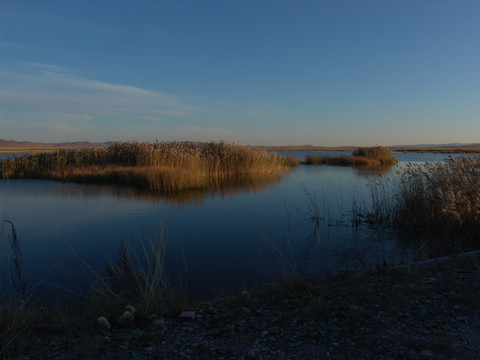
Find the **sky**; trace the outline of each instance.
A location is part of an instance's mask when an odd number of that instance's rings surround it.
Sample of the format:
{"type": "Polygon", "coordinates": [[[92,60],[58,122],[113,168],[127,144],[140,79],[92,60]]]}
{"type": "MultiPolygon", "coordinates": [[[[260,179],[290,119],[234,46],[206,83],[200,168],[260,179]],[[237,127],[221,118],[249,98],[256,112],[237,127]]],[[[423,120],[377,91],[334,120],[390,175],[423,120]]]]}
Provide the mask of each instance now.
{"type": "Polygon", "coordinates": [[[357,146],[462,143],[480,142],[480,2],[476,0],[276,0],[272,1],[254,0],[179,0],[173,1],[99,0],[0,0],[0,139],[45,142],[88,141],[225,141],[253,145],[282,145],[357,146]]]}

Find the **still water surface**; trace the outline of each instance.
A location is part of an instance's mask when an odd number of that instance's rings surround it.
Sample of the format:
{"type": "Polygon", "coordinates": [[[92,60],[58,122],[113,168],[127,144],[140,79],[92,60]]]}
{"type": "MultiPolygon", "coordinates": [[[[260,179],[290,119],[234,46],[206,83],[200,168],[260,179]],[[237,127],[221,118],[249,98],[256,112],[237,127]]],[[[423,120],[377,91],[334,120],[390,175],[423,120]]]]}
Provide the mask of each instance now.
{"type": "MultiPolygon", "coordinates": [[[[166,266],[171,278],[181,283],[191,296],[204,296],[222,290],[227,291],[258,282],[270,281],[281,276],[283,266],[293,266],[305,277],[317,277],[332,271],[354,268],[367,262],[374,264],[388,261],[392,249],[397,247],[396,234],[384,230],[352,227],[351,212],[353,204],[368,204],[370,198],[369,183],[378,176],[377,172],[343,167],[311,166],[300,166],[271,184],[254,187],[184,195],[181,199],[169,198],[131,191],[125,188],[34,180],[0,180],[0,204],[5,218],[15,223],[23,255],[22,268],[24,277],[31,284],[41,283],[42,294],[46,296],[60,295],[65,292],[61,288],[78,291],[84,288],[85,280],[94,276],[89,268],[104,276],[106,262],[118,260],[118,248],[121,241],[139,249],[139,242],[160,236],[163,230],[167,241],[166,266]],[[280,260],[267,239],[285,256],[280,260]]],[[[421,161],[443,161],[448,155],[441,154],[399,154],[395,154],[401,163],[421,161]]],[[[11,258],[7,242],[11,228],[6,224],[3,234],[0,255],[1,274],[5,274],[11,258]]],[[[285,155],[303,157],[317,152],[287,152],[285,155]]],[[[9,285],[3,276],[2,286],[9,285]]]]}

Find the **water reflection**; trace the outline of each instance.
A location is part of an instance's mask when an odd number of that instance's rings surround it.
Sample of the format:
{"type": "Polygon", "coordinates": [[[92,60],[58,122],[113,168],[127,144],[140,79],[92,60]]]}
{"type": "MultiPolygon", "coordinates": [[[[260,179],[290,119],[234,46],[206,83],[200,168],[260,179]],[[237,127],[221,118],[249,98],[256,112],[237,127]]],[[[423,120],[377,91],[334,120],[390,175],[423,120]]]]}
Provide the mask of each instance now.
{"type": "MultiPolygon", "coordinates": [[[[99,274],[104,274],[106,262],[117,259],[120,241],[129,242],[133,247],[140,246],[138,239],[147,240],[155,236],[162,223],[167,237],[166,268],[172,279],[188,283],[189,295],[204,295],[220,289],[232,290],[257,281],[264,281],[282,276],[282,266],[262,238],[268,237],[274,245],[305,277],[317,277],[329,272],[355,268],[367,264],[379,265],[399,260],[404,251],[393,232],[375,230],[365,224],[355,225],[352,208],[372,201],[369,184],[378,178],[378,171],[340,167],[316,166],[300,166],[287,174],[236,183],[209,191],[192,191],[173,197],[116,186],[91,185],[32,180],[0,180],[0,205],[5,209],[6,217],[15,224],[23,256],[24,275],[31,284],[45,280],[41,285],[51,294],[55,293],[53,284],[71,289],[80,287],[89,273],[85,266],[85,262],[99,274]],[[68,272],[58,270],[68,265],[68,272]]],[[[0,251],[0,266],[4,269],[8,264],[4,251],[0,251]]],[[[396,171],[395,167],[381,176],[389,176],[396,171]]]]}
{"type": "Polygon", "coordinates": [[[22,195],[28,195],[34,197],[41,195],[58,196],[64,198],[93,198],[114,197],[159,203],[162,202],[174,205],[183,206],[194,204],[200,205],[207,198],[217,196],[224,198],[230,195],[239,194],[253,194],[261,192],[271,187],[275,187],[288,175],[284,172],[279,174],[257,174],[248,177],[238,178],[234,181],[230,181],[212,189],[194,189],[173,193],[164,194],[166,193],[138,189],[126,186],[116,185],[81,184],[56,182],[45,180],[0,180],[0,189],[11,196],[22,195]]]}
{"type": "Polygon", "coordinates": [[[355,174],[358,176],[362,176],[368,178],[381,175],[386,175],[392,172],[393,169],[397,167],[396,163],[395,165],[386,165],[373,167],[359,166],[355,166],[351,167],[355,170],[355,174]]]}

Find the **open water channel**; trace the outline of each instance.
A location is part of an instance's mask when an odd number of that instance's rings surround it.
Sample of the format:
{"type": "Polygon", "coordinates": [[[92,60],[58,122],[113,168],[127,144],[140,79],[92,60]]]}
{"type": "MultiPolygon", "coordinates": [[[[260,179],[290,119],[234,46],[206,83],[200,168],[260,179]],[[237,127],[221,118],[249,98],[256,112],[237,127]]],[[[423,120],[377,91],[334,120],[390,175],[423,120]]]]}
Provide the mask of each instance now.
{"type": "MultiPolygon", "coordinates": [[[[164,234],[166,241],[165,264],[172,281],[178,284],[191,296],[204,296],[221,291],[229,291],[260,282],[267,282],[281,277],[284,270],[294,270],[306,277],[314,277],[367,264],[375,265],[399,260],[402,252],[394,232],[366,226],[352,226],[352,208],[370,204],[370,184],[379,176],[378,172],[345,167],[301,165],[269,184],[183,195],[179,198],[167,198],[153,194],[141,193],[115,186],[77,184],[38,180],[0,180],[0,205],[3,219],[14,223],[22,253],[22,275],[29,285],[40,284],[42,295],[49,297],[84,290],[86,281],[98,275],[104,276],[106,264],[119,260],[119,243],[127,243],[140,253],[140,242],[146,243],[164,234]]],[[[11,236],[11,224],[3,222],[0,249],[0,272],[3,288],[9,288],[9,271],[12,267],[13,256],[9,243],[11,236]]],[[[391,176],[407,162],[442,161],[449,155],[441,154],[396,153],[399,164],[380,176],[391,176]]],[[[330,155],[323,152],[284,152],[288,156],[304,157],[309,154],[330,155]]]]}

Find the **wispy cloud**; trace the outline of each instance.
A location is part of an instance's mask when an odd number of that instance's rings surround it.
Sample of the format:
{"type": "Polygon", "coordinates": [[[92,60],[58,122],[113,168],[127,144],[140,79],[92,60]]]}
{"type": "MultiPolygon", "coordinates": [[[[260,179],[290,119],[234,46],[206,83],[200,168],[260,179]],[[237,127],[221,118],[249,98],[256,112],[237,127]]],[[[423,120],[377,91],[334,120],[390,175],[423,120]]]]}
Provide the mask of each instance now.
{"type": "Polygon", "coordinates": [[[244,107],[221,100],[196,97],[180,97],[176,95],[129,85],[97,80],[78,75],[73,71],[57,65],[38,63],[18,63],[13,66],[4,67],[0,75],[0,121],[3,133],[9,133],[14,138],[19,138],[18,133],[29,132],[29,139],[41,140],[49,137],[48,141],[78,140],[78,136],[94,140],[111,139],[116,135],[119,140],[127,138],[141,138],[152,139],[164,137],[203,140],[217,140],[221,138],[234,141],[246,138],[258,137],[258,134],[248,134],[242,130],[252,117],[257,119],[275,117],[270,109],[244,107]]]}
{"type": "Polygon", "coordinates": [[[99,123],[107,122],[124,121],[133,119],[144,120],[161,124],[178,120],[187,121],[194,112],[196,108],[187,104],[176,96],[156,91],[149,90],[138,87],[95,80],[77,75],[64,68],[53,65],[32,63],[21,71],[10,71],[0,73],[0,104],[4,113],[28,113],[37,115],[48,116],[55,122],[67,122],[90,121],[99,123]]]}
{"type": "Polygon", "coordinates": [[[27,46],[22,44],[16,43],[6,42],[0,41],[0,47],[11,49],[22,50],[30,50],[30,47],[27,46]]]}

